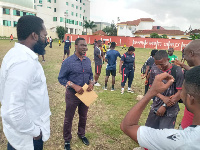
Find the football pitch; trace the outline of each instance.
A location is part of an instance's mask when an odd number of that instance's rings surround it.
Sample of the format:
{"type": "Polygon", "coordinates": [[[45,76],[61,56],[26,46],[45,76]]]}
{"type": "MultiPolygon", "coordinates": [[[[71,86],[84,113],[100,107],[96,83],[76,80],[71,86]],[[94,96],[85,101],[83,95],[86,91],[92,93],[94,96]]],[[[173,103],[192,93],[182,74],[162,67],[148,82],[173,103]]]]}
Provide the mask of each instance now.
{"type": "MultiPolygon", "coordinates": [[[[91,105],[88,112],[88,116],[86,128],[86,136],[90,142],[90,146],[86,146],[81,142],[77,136],[78,122],[78,113],[76,112],[74,117],[72,129],[72,135],[71,148],[74,150],[131,150],[138,145],[134,142],[128,137],[120,130],[120,124],[122,120],[128,111],[138,102],[136,99],[137,95],[143,95],[144,91],[144,84],[145,80],[141,78],[141,74],[140,70],[145,61],[147,60],[150,55],[151,49],[146,49],[136,48],[135,54],[136,58],[136,65],[135,76],[133,82],[132,87],[135,93],[127,93],[127,82],[125,88],[125,92],[122,96],[120,92],[121,88],[121,74],[119,74],[119,63],[120,59],[118,57],[117,64],[117,72],[115,86],[115,91],[111,91],[111,77],[109,78],[108,85],[108,90],[106,91],[103,90],[105,80],[106,68],[106,62],[102,67],[102,71],[99,79],[99,83],[103,86],[99,87],[94,87],[94,90],[97,92],[98,96],[97,100],[91,105]]],[[[47,81],[48,90],[50,103],[50,108],[52,113],[51,118],[51,134],[50,138],[44,145],[44,150],[64,150],[63,130],[63,126],[65,110],[65,88],[61,86],[57,79],[62,63],[62,59],[64,51],[64,45],[59,46],[57,41],[53,41],[53,48],[46,47],[45,62],[42,62],[42,58],[43,57],[39,56],[39,60],[43,66],[47,81]]],[[[8,40],[0,40],[0,65],[2,62],[3,58],[8,50],[14,46],[15,41],[11,42],[8,40]]],[[[1,118],[0,121],[0,150],[7,150],[7,141],[3,133],[2,124],[1,118]]],[[[144,125],[150,109],[151,102],[146,108],[143,113],[140,120],[140,125],[144,125]]],[[[87,57],[89,57],[92,63],[93,74],[94,72],[93,51],[94,53],[93,45],[88,45],[87,57]]],[[[184,104],[179,104],[181,110],[178,115],[176,123],[176,129],[180,123],[182,119],[184,108],[184,104]]],[[[122,54],[127,52],[120,47],[115,48],[122,54]]],[[[178,56],[179,59],[181,59],[181,51],[175,51],[174,54],[178,56]]],[[[74,43],[72,43],[71,55],[74,53],[74,43]]]]}

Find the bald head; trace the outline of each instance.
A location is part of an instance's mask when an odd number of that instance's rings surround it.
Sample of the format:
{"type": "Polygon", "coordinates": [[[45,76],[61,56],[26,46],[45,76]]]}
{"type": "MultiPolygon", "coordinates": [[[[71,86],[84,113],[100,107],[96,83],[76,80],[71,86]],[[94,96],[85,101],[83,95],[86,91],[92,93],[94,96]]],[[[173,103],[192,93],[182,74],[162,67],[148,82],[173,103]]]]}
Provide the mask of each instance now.
{"type": "Polygon", "coordinates": [[[185,51],[191,52],[192,50],[194,53],[195,54],[200,55],[200,39],[196,39],[198,40],[194,40],[189,43],[185,48],[185,51]]]}
{"type": "Polygon", "coordinates": [[[197,40],[192,41],[185,47],[184,52],[184,57],[187,62],[189,66],[196,66],[200,65],[200,41],[199,39],[197,40]]]}

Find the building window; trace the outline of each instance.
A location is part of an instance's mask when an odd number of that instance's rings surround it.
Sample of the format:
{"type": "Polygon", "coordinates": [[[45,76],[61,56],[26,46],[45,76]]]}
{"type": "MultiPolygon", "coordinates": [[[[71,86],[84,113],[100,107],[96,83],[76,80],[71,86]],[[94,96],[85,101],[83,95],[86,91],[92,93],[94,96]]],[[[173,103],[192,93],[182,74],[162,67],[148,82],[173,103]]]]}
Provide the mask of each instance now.
{"type": "Polygon", "coordinates": [[[78,6],[76,6],[76,9],[78,9],[78,6]]]}
{"type": "Polygon", "coordinates": [[[79,21],[79,26],[82,26],[82,22],[79,21]]]}
{"type": "Polygon", "coordinates": [[[21,10],[20,12],[20,16],[23,16],[23,12],[21,10]]]}
{"type": "Polygon", "coordinates": [[[6,14],[10,15],[10,9],[4,8],[3,9],[3,14],[6,14]]]}
{"type": "Polygon", "coordinates": [[[54,12],[56,12],[56,8],[54,8],[54,12]]]}
{"type": "Polygon", "coordinates": [[[39,3],[42,4],[42,0],[39,0],[39,3]]]}
{"type": "Polygon", "coordinates": [[[81,15],[80,13],[80,17],[81,19],[81,15]]]}
{"type": "Polygon", "coordinates": [[[69,23],[69,20],[71,19],[65,19],[65,23],[69,23]]]}
{"type": "Polygon", "coordinates": [[[80,3],[82,3],[82,0],[80,0],[80,3]]]}
{"type": "Polygon", "coordinates": [[[54,0],[54,3],[56,3],[56,0],[54,0]]]}
{"type": "Polygon", "coordinates": [[[82,7],[80,7],[80,10],[82,10],[82,7]]]}
{"type": "Polygon", "coordinates": [[[20,16],[20,11],[16,10],[13,10],[13,15],[16,16],[20,16]]]}
{"type": "Polygon", "coordinates": [[[68,14],[68,10],[66,10],[66,14],[68,14]]]}
{"type": "Polygon", "coordinates": [[[70,20],[69,24],[74,24],[74,20],[70,20]]]}
{"type": "Polygon", "coordinates": [[[13,21],[13,26],[16,27],[17,26],[17,22],[15,21],[13,21]]]}
{"type": "Polygon", "coordinates": [[[71,16],[75,15],[73,14],[75,13],[71,12],[71,16]]]}
{"type": "Polygon", "coordinates": [[[78,17],[78,13],[76,13],[76,17],[78,17]]]}
{"type": "Polygon", "coordinates": [[[85,5],[85,3],[82,4],[85,5]]]}
{"type": "Polygon", "coordinates": [[[66,5],[68,5],[68,2],[66,2],[66,5]]]}
{"type": "Polygon", "coordinates": [[[70,6],[74,8],[74,4],[70,4],[72,5],[70,6]]]}
{"type": "Polygon", "coordinates": [[[42,7],[42,5],[38,5],[36,6],[42,7]]]}
{"type": "Polygon", "coordinates": [[[47,0],[47,2],[51,3],[51,0],[47,0]]]}
{"type": "Polygon", "coordinates": [[[62,17],[60,17],[60,22],[63,22],[64,21],[62,17]]]}
{"type": "Polygon", "coordinates": [[[78,21],[75,21],[75,25],[78,25],[78,21]]]}
{"type": "Polygon", "coordinates": [[[3,25],[6,26],[11,26],[11,21],[3,20],[3,25]]]}
{"type": "Polygon", "coordinates": [[[57,17],[53,17],[53,20],[54,22],[57,21],[57,17]]]}
{"type": "Polygon", "coordinates": [[[87,11],[84,10],[83,12],[85,13],[87,11]]]}
{"type": "Polygon", "coordinates": [[[47,6],[47,8],[51,9],[52,8],[47,6]]]}

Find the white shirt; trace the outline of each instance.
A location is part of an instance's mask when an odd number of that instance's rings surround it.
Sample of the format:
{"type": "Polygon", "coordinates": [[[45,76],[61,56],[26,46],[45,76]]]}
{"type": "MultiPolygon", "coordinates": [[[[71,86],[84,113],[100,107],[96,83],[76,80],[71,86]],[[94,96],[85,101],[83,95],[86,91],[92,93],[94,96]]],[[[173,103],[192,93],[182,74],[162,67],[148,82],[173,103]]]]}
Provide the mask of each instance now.
{"type": "Polygon", "coordinates": [[[1,108],[1,113],[3,126],[3,130],[6,137],[9,142],[15,149],[26,150],[33,150],[33,137],[36,137],[40,135],[40,129],[42,132],[42,137],[43,141],[49,140],[50,134],[50,116],[51,114],[49,106],[49,100],[47,88],[45,75],[42,67],[38,60],[38,56],[30,49],[24,45],[15,42],[15,46],[7,52],[2,62],[0,74],[0,99],[2,107],[1,108]]]}
{"type": "Polygon", "coordinates": [[[200,150],[200,126],[192,127],[193,126],[188,127],[183,130],[169,129],[155,129],[148,127],[144,126],[140,126],[138,131],[137,134],[137,139],[140,146],[143,147],[147,148],[149,150],[200,150]]]}

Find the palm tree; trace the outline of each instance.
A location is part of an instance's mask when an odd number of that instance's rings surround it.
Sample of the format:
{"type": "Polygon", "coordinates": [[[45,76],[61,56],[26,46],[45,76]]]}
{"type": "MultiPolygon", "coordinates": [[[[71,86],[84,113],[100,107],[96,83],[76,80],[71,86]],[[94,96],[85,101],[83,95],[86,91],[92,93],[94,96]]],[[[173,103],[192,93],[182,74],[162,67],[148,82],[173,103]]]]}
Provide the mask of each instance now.
{"type": "Polygon", "coordinates": [[[92,22],[85,20],[84,21],[84,25],[83,25],[86,29],[86,35],[87,33],[87,29],[90,28],[91,29],[96,27],[97,25],[93,22],[95,21],[90,21],[92,22]]]}

